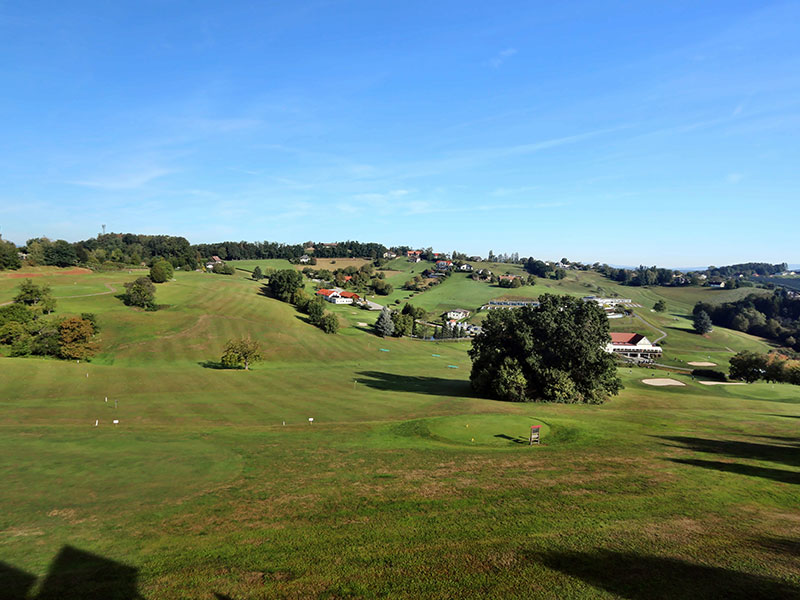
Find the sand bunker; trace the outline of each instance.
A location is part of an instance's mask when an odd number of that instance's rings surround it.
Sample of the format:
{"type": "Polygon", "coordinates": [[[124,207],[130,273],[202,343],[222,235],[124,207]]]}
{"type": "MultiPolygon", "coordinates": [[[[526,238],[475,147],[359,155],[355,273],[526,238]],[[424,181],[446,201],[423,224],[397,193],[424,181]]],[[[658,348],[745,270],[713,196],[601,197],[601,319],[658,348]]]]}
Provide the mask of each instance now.
{"type": "Polygon", "coordinates": [[[685,386],[686,384],[676,380],[669,378],[653,378],[651,379],[643,379],[642,382],[648,385],[655,386],[685,386]]]}
{"type": "Polygon", "coordinates": [[[701,367],[712,366],[717,366],[717,364],[712,362],[705,362],[702,361],[698,362],[688,362],[687,364],[689,365],[701,367]]]}
{"type": "Polygon", "coordinates": [[[730,382],[708,381],[699,381],[698,383],[702,384],[703,385],[747,385],[743,382],[730,382]]]}
{"type": "Polygon", "coordinates": [[[366,327],[369,325],[365,322],[357,322],[357,325],[361,327],[366,327]]]}

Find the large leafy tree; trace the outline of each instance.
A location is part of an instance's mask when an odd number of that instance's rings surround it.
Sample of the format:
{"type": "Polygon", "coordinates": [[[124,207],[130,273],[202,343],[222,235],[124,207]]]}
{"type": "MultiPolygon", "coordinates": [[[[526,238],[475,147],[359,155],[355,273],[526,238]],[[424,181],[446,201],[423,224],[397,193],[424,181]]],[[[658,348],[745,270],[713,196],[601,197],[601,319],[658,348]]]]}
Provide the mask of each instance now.
{"type": "Polygon", "coordinates": [[[159,259],[154,262],[150,269],[150,279],[155,283],[163,283],[172,279],[174,272],[172,264],[165,260],[159,259]]]}
{"type": "Polygon", "coordinates": [[[21,266],[21,261],[19,257],[19,252],[15,244],[0,239],[0,270],[9,269],[19,269],[21,266]]]}
{"type": "Polygon", "coordinates": [[[152,281],[147,277],[141,277],[133,281],[124,284],[126,291],[124,299],[126,304],[133,306],[137,306],[142,307],[148,310],[156,310],[155,299],[155,287],[152,281]]]}
{"type": "Polygon", "coordinates": [[[279,270],[269,276],[268,290],[274,297],[287,302],[291,300],[295,292],[303,286],[303,279],[301,273],[293,269],[287,269],[283,270],[279,270]]]}
{"type": "Polygon", "coordinates": [[[95,353],[97,348],[92,339],[95,333],[95,328],[90,320],[79,317],[71,317],[60,322],[58,326],[59,338],[59,356],[66,359],[85,359],[95,353]]]}
{"type": "Polygon", "coordinates": [[[222,365],[227,368],[238,368],[243,366],[245,370],[249,370],[249,365],[262,359],[262,353],[261,348],[258,342],[248,336],[237,339],[232,339],[227,342],[221,360],[222,365]]]}
{"type": "Polygon", "coordinates": [[[470,379],[475,390],[485,396],[512,401],[546,401],[576,403],[600,403],[621,389],[621,383],[617,376],[614,358],[604,350],[610,340],[608,322],[604,312],[594,303],[584,302],[576,298],[546,294],[540,297],[540,307],[526,306],[515,310],[490,312],[483,324],[483,331],[474,340],[470,353],[473,363],[470,379]]]}
{"type": "Polygon", "coordinates": [[[37,285],[30,279],[25,279],[19,286],[19,291],[14,300],[15,303],[25,305],[48,314],[55,310],[56,302],[52,295],[51,289],[47,284],[37,285]]]}

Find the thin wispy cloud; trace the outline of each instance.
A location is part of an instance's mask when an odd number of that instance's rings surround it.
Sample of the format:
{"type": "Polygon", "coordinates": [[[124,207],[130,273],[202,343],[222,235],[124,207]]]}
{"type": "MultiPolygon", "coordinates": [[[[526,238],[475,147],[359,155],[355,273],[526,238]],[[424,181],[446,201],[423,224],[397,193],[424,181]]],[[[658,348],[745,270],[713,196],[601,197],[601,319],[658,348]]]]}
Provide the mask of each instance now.
{"type": "Polygon", "coordinates": [[[69,181],[70,184],[75,185],[92,188],[110,190],[131,190],[140,188],[157,179],[175,172],[175,170],[157,167],[137,171],[121,173],[93,178],[80,180],[69,181]]]}
{"type": "Polygon", "coordinates": [[[517,54],[518,50],[514,48],[506,48],[500,52],[488,61],[487,60],[487,64],[491,67],[496,69],[503,65],[509,58],[517,54]]]}

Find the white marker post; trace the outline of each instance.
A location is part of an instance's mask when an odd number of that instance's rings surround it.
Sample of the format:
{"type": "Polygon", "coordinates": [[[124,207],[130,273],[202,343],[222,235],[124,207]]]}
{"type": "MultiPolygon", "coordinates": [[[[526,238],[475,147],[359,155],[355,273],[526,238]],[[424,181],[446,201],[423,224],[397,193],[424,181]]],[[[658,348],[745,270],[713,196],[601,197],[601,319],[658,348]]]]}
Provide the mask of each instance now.
{"type": "Polygon", "coordinates": [[[116,424],[115,425],[119,423],[119,420],[118,419],[114,419],[112,422],[114,423],[112,424],[116,424]]]}
{"type": "Polygon", "coordinates": [[[314,418],[309,418],[308,420],[310,424],[313,424],[314,420],[314,418]]]}
{"type": "Polygon", "coordinates": [[[99,420],[96,420],[95,425],[95,427],[97,427],[99,423],[99,420]]]}

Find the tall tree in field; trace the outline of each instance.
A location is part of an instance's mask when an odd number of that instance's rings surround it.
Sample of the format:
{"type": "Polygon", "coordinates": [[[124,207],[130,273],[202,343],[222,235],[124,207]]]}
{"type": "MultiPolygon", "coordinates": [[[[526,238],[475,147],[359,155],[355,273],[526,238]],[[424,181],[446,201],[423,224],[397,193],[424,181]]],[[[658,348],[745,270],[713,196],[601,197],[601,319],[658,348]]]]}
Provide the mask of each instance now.
{"type": "Polygon", "coordinates": [[[16,244],[0,239],[0,270],[8,269],[12,270],[21,268],[21,262],[16,244]]]}
{"type": "Polygon", "coordinates": [[[711,319],[707,312],[700,310],[694,315],[693,324],[695,331],[699,334],[703,335],[712,331],[713,327],[711,319]]]}
{"type": "Polygon", "coordinates": [[[172,264],[165,260],[159,259],[153,263],[150,269],[150,279],[155,283],[163,283],[173,278],[173,269],[172,264]]]}
{"type": "Polygon", "coordinates": [[[621,389],[621,381],[617,378],[614,357],[604,349],[610,340],[608,321],[602,309],[594,303],[584,302],[577,298],[545,294],[540,299],[540,307],[527,306],[514,310],[490,312],[483,324],[482,333],[475,337],[469,353],[473,363],[470,379],[475,390],[485,396],[512,401],[544,401],[598,404],[621,389]]]}
{"type": "Polygon", "coordinates": [[[257,281],[263,279],[264,277],[261,267],[257,265],[254,269],[252,273],[252,279],[257,281]]]}
{"type": "Polygon", "coordinates": [[[243,366],[245,370],[249,370],[249,365],[262,359],[262,353],[260,345],[248,336],[242,338],[229,340],[226,345],[221,360],[222,365],[227,368],[237,368],[243,366]]]}
{"type": "Polygon", "coordinates": [[[51,288],[47,284],[37,285],[30,279],[25,279],[19,286],[19,291],[13,301],[18,304],[22,304],[38,310],[44,313],[49,314],[55,309],[56,301],[52,296],[51,288]]]}
{"type": "Polygon", "coordinates": [[[388,308],[384,307],[381,312],[381,313],[376,321],[374,326],[376,334],[382,337],[388,337],[393,335],[394,331],[394,323],[392,319],[391,312],[388,308]]]}
{"type": "Polygon", "coordinates": [[[93,324],[89,320],[78,317],[71,317],[58,324],[59,340],[59,357],[67,359],[86,359],[96,352],[96,346],[92,341],[95,331],[93,324]]]}
{"type": "Polygon", "coordinates": [[[136,306],[144,308],[148,310],[156,310],[155,299],[155,287],[152,281],[147,277],[141,277],[132,282],[125,283],[126,292],[124,298],[126,304],[132,306],[136,306]]]}
{"type": "Polygon", "coordinates": [[[269,292],[275,297],[285,302],[289,302],[293,296],[296,290],[303,287],[303,279],[301,273],[293,269],[286,269],[277,271],[270,275],[268,285],[269,292]]]}
{"type": "Polygon", "coordinates": [[[660,298],[654,305],[654,310],[657,312],[662,313],[666,311],[667,310],[667,306],[664,300],[660,298]]]}

